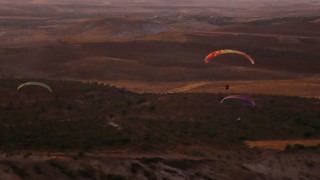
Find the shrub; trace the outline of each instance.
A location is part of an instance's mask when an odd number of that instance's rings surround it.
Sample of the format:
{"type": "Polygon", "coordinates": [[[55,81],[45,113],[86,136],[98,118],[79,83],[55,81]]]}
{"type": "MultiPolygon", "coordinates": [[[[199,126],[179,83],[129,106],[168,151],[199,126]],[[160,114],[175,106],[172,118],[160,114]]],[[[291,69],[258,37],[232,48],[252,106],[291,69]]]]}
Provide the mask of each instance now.
{"type": "Polygon", "coordinates": [[[101,176],[101,180],[128,180],[128,178],[124,176],[112,174],[106,174],[102,173],[101,176]]]}
{"type": "Polygon", "coordinates": [[[131,173],[135,174],[139,172],[138,171],[142,169],[142,166],[138,163],[132,163],[131,166],[131,173]]]}
{"type": "Polygon", "coordinates": [[[92,178],[92,180],[95,176],[94,170],[93,172],[91,169],[81,169],[79,170],[78,171],[78,172],[82,177],[87,178],[92,178]]]}
{"type": "Polygon", "coordinates": [[[308,138],[312,136],[313,134],[314,133],[307,131],[309,132],[306,132],[303,134],[304,138],[308,138]]]}
{"type": "Polygon", "coordinates": [[[64,166],[55,161],[49,161],[49,163],[51,166],[56,168],[60,170],[60,172],[70,177],[71,178],[75,178],[75,177],[71,171],[64,166]]]}
{"type": "Polygon", "coordinates": [[[7,111],[13,111],[14,109],[13,103],[11,102],[10,101],[4,109],[7,111]]]}
{"type": "Polygon", "coordinates": [[[149,108],[150,113],[151,112],[155,112],[157,108],[156,105],[151,105],[149,108]]]}
{"type": "Polygon", "coordinates": [[[294,144],[293,149],[301,149],[299,150],[305,149],[305,146],[300,144],[294,144]]]}
{"type": "Polygon", "coordinates": [[[155,175],[150,171],[146,170],[144,170],[144,173],[143,171],[145,177],[146,177],[150,180],[156,180],[157,179],[155,175]]]}
{"type": "Polygon", "coordinates": [[[310,168],[314,168],[315,167],[315,163],[313,162],[308,162],[307,161],[306,166],[310,168]]]}
{"type": "Polygon", "coordinates": [[[287,144],[285,148],[285,152],[289,152],[292,148],[293,147],[289,144],[287,144]]]}
{"type": "Polygon", "coordinates": [[[28,176],[29,178],[29,175],[27,171],[23,169],[18,167],[12,163],[10,162],[6,162],[5,164],[9,166],[13,171],[15,174],[19,176],[23,179],[27,178],[28,176]]]}
{"type": "Polygon", "coordinates": [[[33,153],[29,151],[28,151],[24,153],[23,156],[24,158],[28,158],[28,157],[32,156],[33,153]]]}
{"type": "Polygon", "coordinates": [[[41,169],[38,165],[34,165],[33,168],[34,172],[38,174],[42,174],[43,173],[41,169]]]}
{"type": "Polygon", "coordinates": [[[138,106],[139,105],[145,102],[147,100],[144,98],[139,98],[137,102],[138,106]]]}

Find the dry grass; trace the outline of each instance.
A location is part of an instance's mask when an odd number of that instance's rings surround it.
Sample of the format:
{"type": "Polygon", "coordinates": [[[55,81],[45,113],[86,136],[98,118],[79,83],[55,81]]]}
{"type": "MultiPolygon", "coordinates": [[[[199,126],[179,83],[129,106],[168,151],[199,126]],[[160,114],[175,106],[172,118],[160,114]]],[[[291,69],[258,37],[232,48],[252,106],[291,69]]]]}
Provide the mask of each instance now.
{"type": "Polygon", "coordinates": [[[305,146],[305,147],[309,147],[316,146],[320,145],[320,140],[274,140],[270,141],[245,141],[245,144],[250,148],[259,147],[257,148],[266,149],[271,149],[280,150],[284,150],[287,145],[291,145],[292,146],[297,144],[305,146]]]}
{"type": "Polygon", "coordinates": [[[125,88],[132,91],[142,93],[142,92],[157,93],[223,93],[230,93],[235,94],[239,93],[256,94],[267,94],[278,95],[295,96],[313,98],[320,98],[320,83],[319,85],[320,79],[318,78],[307,78],[309,79],[289,80],[272,80],[250,81],[209,81],[187,82],[155,82],[133,81],[100,81],[103,83],[125,88]],[[225,85],[226,83],[230,84],[230,88],[227,92],[225,89],[225,85]]]}

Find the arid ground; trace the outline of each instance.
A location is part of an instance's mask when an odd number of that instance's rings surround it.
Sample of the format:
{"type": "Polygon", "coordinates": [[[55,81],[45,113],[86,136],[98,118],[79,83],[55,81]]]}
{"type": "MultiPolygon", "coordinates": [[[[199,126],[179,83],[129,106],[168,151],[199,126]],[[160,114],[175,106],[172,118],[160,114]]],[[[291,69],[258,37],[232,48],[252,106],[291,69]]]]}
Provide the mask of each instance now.
{"type": "Polygon", "coordinates": [[[0,179],[294,179],[320,179],[320,2],[313,0],[284,0],[280,2],[273,0],[235,0],[228,2],[220,0],[185,1],[173,2],[167,0],[133,1],[100,0],[86,1],[15,0],[11,1],[0,1],[0,128],[0,179]],[[236,49],[245,52],[253,57],[256,63],[252,65],[249,61],[241,56],[230,54],[216,57],[206,65],[203,59],[211,52],[219,49],[236,49]],[[221,104],[219,99],[230,94],[243,94],[255,100],[257,107],[253,108],[237,100],[221,104]],[[17,92],[15,87],[26,81],[43,81],[53,88],[53,94],[37,87],[27,87],[17,92]],[[231,87],[226,91],[225,84],[231,87]]]}

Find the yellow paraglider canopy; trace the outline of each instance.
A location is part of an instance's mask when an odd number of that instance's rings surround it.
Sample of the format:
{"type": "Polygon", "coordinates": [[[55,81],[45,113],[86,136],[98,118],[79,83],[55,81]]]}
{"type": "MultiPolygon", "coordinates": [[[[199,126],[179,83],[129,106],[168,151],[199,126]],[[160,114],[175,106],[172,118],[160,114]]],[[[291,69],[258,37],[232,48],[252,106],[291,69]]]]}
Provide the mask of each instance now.
{"type": "Polygon", "coordinates": [[[49,91],[52,92],[52,91],[51,87],[46,84],[39,82],[25,82],[27,83],[23,83],[17,87],[17,91],[21,89],[23,87],[32,85],[35,86],[39,86],[45,88],[49,91]]]}

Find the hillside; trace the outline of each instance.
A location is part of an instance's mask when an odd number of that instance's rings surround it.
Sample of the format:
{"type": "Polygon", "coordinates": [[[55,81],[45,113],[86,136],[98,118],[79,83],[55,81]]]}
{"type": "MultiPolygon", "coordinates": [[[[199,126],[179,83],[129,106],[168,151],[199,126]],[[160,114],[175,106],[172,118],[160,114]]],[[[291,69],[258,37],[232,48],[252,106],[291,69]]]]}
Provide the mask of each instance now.
{"type": "Polygon", "coordinates": [[[320,5],[319,0],[231,0],[182,0],[178,1],[160,0],[1,0],[0,8],[0,180],[44,179],[53,180],[91,179],[96,180],[261,180],[320,180],[320,5]],[[222,49],[235,49],[249,54],[254,60],[254,65],[238,54],[226,54],[215,57],[208,63],[204,63],[204,59],[210,52],[222,49]],[[19,84],[27,81],[39,81],[51,85],[53,93],[42,87],[28,86],[16,91],[19,84]],[[237,94],[248,96],[255,101],[255,108],[240,99],[229,99],[220,104],[222,97],[237,94]]]}
{"type": "Polygon", "coordinates": [[[250,140],[320,138],[319,105],[318,100],[293,97],[262,95],[248,95],[255,99],[257,107],[253,109],[237,100],[228,102],[220,105],[219,101],[225,94],[137,94],[124,90],[92,83],[84,84],[77,82],[47,81],[54,90],[52,94],[36,87],[27,87],[18,92],[14,89],[22,80],[1,80],[1,107],[2,127],[1,136],[2,148],[15,149],[27,148],[34,149],[78,149],[105,148],[109,149],[128,148],[132,151],[168,151],[175,150],[180,146],[192,146],[218,148],[227,145],[243,146],[243,140],[250,140]],[[239,117],[244,120],[240,122],[234,122],[239,117]]]}
{"type": "MultiPolygon", "coordinates": [[[[268,21],[263,21],[256,24],[236,23],[226,26],[220,26],[200,19],[193,22],[173,20],[162,21],[158,19],[153,19],[134,16],[121,16],[86,20],[56,27],[43,29],[39,28],[22,30],[4,30],[0,36],[1,41],[0,48],[1,66],[0,73],[12,77],[68,79],[102,81],[133,81],[142,83],[147,82],[186,82],[246,80],[293,80],[313,77],[320,72],[319,50],[319,24],[314,22],[314,18],[300,19],[276,19],[268,21]],[[217,57],[210,64],[204,64],[203,60],[206,55],[214,50],[226,48],[241,50],[251,55],[257,63],[253,66],[243,58],[235,55],[225,55],[217,57]],[[208,28],[197,27],[205,23],[208,28]]],[[[45,20],[36,20],[40,27],[45,20]]],[[[12,21],[6,18],[5,22],[12,21]]]]}
{"type": "Polygon", "coordinates": [[[176,176],[187,177],[233,179],[238,173],[240,180],[249,177],[268,177],[272,179],[268,174],[279,174],[276,167],[295,161],[297,168],[302,167],[301,173],[295,174],[295,167],[280,176],[287,177],[301,177],[310,176],[319,177],[315,170],[320,166],[313,164],[316,160],[305,157],[303,162],[297,161],[298,153],[308,153],[314,157],[320,156],[317,149],[304,150],[293,150],[288,153],[282,153],[264,150],[248,149],[244,143],[245,140],[287,140],[289,145],[290,140],[302,139],[320,139],[320,100],[292,97],[265,95],[248,95],[255,99],[257,106],[254,110],[242,102],[235,100],[220,104],[219,99],[227,94],[195,94],[191,93],[177,94],[139,94],[116,88],[96,83],[82,83],[74,81],[58,81],[40,80],[50,85],[54,92],[50,93],[39,87],[26,87],[18,91],[14,90],[19,84],[29,80],[23,79],[1,79],[0,84],[1,97],[0,104],[1,122],[0,145],[3,155],[0,162],[0,169],[9,169],[4,176],[17,179],[29,177],[39,178],[43,177],[88,178],[94,179],[96,176],[113,179],[122,178],[145,179],[165,177],[172,178],[176,176]],[[257,168],[263,166],[269,167],[267,159],[273,161],[270,169],[265,171],[257,168]],[[219,171],[208,167],[220,167],[219,171]],[[241,121],[236,121],[237,117],[241,117],[241,121]]]}

